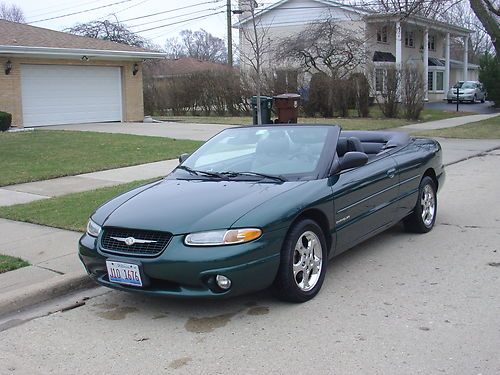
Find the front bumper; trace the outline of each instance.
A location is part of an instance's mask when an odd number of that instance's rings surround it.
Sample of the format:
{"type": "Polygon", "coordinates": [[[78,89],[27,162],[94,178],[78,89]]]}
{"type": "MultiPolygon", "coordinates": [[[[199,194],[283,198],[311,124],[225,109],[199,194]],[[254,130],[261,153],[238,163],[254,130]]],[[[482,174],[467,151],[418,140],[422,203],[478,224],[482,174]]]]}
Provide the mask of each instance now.
{"type": "MultiPolygon", "coordinates": [[[[460,92],[459,97],[459,101],[472,101],[474,98],[474,94],[461,94],[460,92]]],[[[452,93],[448,93],[447,96],[447,100],[456,101],[457,99],[456,93],[450,94],[452,93]]]]}
{"type": "Polygon", "coordinates": [[[125,291],[135,292],[152,295],[178,297],[208,297],[217,298],[234,296],[264,289],[270,286],[274,280],[279,266],[281,246],[285,235],[285,230],[278,230],[272,232],[264,233],[262,237],[254,241],[238,245],[203,247],[193,247],[187,246],[183,243],[184,235],[173,236],[165,250],[157,257],[149,258],[113,255],[102,251],[98,244],[99,240],[85,234],[81,238],[79,242],[79,256],[89,275],[99,284],[108,287],[125,291]],[[110,282],[107,274],[106,259],[127,263],[138,264],[143,282],[143,287],[129,286],[110,282]],[[214,282],[214,277],[218,273],[231,279],[232,283],[231,288],[226,291],[221,290],[214,282]]]}

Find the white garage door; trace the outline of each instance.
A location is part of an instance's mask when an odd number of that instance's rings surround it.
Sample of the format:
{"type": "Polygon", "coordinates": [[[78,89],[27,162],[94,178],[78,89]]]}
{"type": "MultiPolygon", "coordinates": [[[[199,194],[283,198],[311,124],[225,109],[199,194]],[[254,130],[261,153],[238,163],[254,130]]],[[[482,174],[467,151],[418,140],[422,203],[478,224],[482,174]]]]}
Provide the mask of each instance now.
{"type": "Polygon", "coordinates": [[[122,121],[122,104],[121,71],[119,67],[76,66],[53,65],[21,65],[21,81],[23,120],[24,126],[37,126],[93,122],[116,121],[122,121]]]}

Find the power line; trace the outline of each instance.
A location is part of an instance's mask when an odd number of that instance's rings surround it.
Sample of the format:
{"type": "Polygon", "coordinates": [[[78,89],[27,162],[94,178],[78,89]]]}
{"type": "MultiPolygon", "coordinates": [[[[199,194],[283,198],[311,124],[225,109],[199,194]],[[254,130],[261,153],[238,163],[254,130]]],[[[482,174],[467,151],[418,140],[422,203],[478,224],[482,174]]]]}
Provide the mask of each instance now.
{"type": "Polygon", "coordinates": [[[212,1],[207,1],[190,5],[178,8],[149,14],[137,17],[126,19],[121,22],[126,22],[139,19],[151,17],[156,15],[168,13],[177,11],[202,5],[217,3],[223,0],[210,0],[212,1]]]}
{"type": "Polygon", "coordinates": [[[112,6],[132,1],[133,0],[122,0],[117,2],[97,7],[85,10],[75,12],[62,15],[43,19],[30,22],[28,23],[31,24],[51,20],[62,18],[74,15],[88,12],[101,9],[112,6]]]}
{"type": "Polygon", "coordinates": [[[61,6],[68,5],[67,1],[60,3],[54,4],[50,6],[41,8],[35,9],[35,13],[30,16],[30,18],[43,16],[48,14],[59,13],[63,11],[71,9],[78,8],[82,6],[99,2],[101,2],[104,0],[93,0],[91,1],[87,1],[82,3],[81,1],[75,1],[68,4],[72,4],[71,5],[65,8],[60,8],[61,6]],[[58,8],[55,10],[51,10],[55,8],[58,8]],[[77,5],[72,5],[75,4],[77,5]]]}
{"type": "MultiPolygon", "coordinates": [[[[214,8],[205,9],[197,11],[186,13],[185,13],[178,15],[160,19],[161,20],[150,21],[138,24],[132,25],[126,25],[131,28],[152,24],[178,18],[209,11],[216,11],[222,8],[226,7],[226,5],[223,5],[218,7],[214,8]]],[[[127,22],[125,21],[120,21],[123,22],[127,22]]]]}
{"type": "Polygon", "coordinates": [[[139,33],[157,29],[166,27],[171,26],[182,23],[192,21],[199,19],[206,18],[215,15],[223,13],[225,13],[225,11],[221,11],[213,13],[206,15],[200,16],[184,20],[171,23],[154,27],[146,29],[136,31],[136,33],[139,33]]]}

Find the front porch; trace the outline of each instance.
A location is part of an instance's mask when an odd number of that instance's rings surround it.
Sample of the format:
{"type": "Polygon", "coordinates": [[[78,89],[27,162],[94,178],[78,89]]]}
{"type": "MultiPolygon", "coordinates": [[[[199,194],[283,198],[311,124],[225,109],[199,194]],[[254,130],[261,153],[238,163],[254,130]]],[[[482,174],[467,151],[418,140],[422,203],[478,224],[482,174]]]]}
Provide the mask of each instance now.
{"type": "Polygon", "coordinates": [[[367,16],[367,36],[369,36],[370,48],[373,52],[372,60],[375,68],[374,83],[376,90],[384,86],[379,81],[381,75],[379,71],[395,65],[397,69],[401,69],[404,64],[414,64],[422,67],[424,81],[426,101],[439,101],[444,99],[449,88],[460,80],[477,80],[477,65],[469,64],[468,59],[468,40],[471,30],[445,23],[414,16],[403,18],[399,15],[393,14],[379,14],[367,16]],[[462,61],[452,60],[450,56],[450,38],[461,38],[464,46],[462,61]]]}

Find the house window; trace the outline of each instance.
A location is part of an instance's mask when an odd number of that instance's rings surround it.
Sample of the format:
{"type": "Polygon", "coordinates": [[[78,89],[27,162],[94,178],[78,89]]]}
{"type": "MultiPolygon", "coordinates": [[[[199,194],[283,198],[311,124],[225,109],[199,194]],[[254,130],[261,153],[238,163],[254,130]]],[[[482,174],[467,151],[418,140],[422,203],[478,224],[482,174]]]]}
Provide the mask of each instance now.
{"type": "Polygon", "coordinates": [[[432,51],[435,51],[435,36],[428,36],[428,49],[432,51]]]}
{"type": "Polygon", "coordinates": [[[428,91],[434,91],[434,72],[428,72],[428,91]]]}
{"type": "Polygon", "coordinates": [[[413,31],[406,31],[405,34],[405,46],[413,48],[414,46],[414,35],[413,31]]]}
{"type": "Polygon", "coordinates": [[[436,74],[436,88],[434,88],[438,91],[443,91],[444,89],[444,72],[440,71],[437,71],[436,74]]]}
{"type": "Polygon", "coordinates": [[[375,90],[378,92],[383,92],[384,90],[384,69],[376,69],[375,72],[375,90]]]}
{"type": "Polygon", "coordinates": [[[387,26],[382,26],[377,29],[377,42],[386,43],[387,43],[387,26]]]}
{"type": "Polygon", "coordinates": [[[444,89],[444,72],[442,71],[429,71],[428,74],[428,91],[443,91],[444,89]]]}

